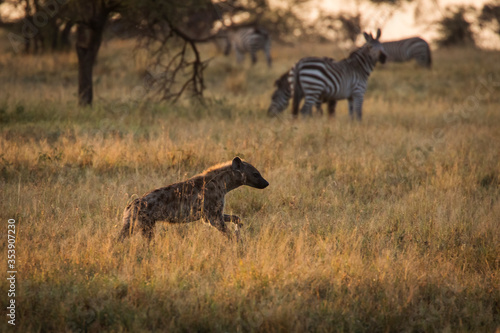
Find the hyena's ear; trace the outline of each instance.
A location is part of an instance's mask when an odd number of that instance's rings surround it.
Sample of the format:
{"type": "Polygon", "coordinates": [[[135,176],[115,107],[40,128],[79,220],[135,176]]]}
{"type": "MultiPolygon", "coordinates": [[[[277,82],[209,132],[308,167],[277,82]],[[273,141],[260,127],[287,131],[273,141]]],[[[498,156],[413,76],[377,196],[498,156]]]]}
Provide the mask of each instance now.
{"type": "Polygon", "coordinates": [[[242,168],[242,163],[243,163],[239,157],[235,157],[232,161],[232,169],[236,171],[237,170],[241,170],[242,168]]]}

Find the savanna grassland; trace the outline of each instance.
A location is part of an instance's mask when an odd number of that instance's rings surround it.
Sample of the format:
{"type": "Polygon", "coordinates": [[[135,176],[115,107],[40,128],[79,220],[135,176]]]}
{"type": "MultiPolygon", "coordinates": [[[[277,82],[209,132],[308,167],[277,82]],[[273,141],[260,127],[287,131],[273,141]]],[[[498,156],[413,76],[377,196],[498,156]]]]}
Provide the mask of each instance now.
{"type": "MultiPolygon", "coordinates": [[[[269,118],[266,113],[274,80],[303,55],[328,55],[340,59],[347,55],[333,45],[277,46],[273,48],[274,67],[267,69],[261,53],[256,67],[237,68],[233,55],[226,59],[208,44],[202,48],[205,58],[214,57],[206,72],[206,105],[186,100],[174,105],[147,100],[143,85],[144,55],[132,53],[133,41],[112,40],[103,44],[95,70],[95,102],[92,108],[78,108],[76,53],[29,56],[12,54],[5,36],[1,33],[0,78],[0,173],[1,267],[7,267],[7,219],[15,218],[17,230],[16,257],[16,331],[23,332],[105,331],[222,332],[343,332],[498,332],[500,325],[500,53],[460,48],[434,51],[432,70],[419,69],[414,63],[378,66],[370,78],[362,124],[349,121],[346,101],[338,102],[336,119],[323,116],[293,120],[288,109],[280,118],[269,118]],[[155,241],[148,247],[140,235],[116,244],[122,211],[130,199],[158,187],[191,177],[212,165],[229,160],[238,155],[256,166],[271,185],[264,190],[242,187],[226,196],[226,212],[243,218],[242,244],[231,243],[216,230],[200,222],[183,225],[157,224],[155,241]]],[[[0,305],[8,307],[6,272],[2,273],[0,305]]],[[[0,323],[0,331],[10,330],[5,314],[0,323]]]]}

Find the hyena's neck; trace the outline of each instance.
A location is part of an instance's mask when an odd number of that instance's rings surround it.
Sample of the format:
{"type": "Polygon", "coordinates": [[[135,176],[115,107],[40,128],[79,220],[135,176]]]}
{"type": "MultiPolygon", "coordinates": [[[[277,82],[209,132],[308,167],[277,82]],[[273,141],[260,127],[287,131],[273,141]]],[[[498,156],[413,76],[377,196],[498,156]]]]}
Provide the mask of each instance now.
{"type": "Polygon", "coordinates": [[[226,168],[222,168],[218,170],[215,170],[205,175],[205,179],[207,183],[214,183],[215,186],[221,189],[226,193],[237,188],[242,185],[242,182],[235,179],[232,171],[230,166],[226,168]]]}

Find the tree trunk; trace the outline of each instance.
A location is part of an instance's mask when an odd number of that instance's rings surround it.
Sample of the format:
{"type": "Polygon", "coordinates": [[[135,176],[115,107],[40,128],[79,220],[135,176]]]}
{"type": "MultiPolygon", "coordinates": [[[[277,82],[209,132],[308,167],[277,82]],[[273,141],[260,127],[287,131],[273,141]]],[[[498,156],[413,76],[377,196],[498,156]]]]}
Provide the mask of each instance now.
{"type": "Polygon", "coordinates": [[[105,21],[100,24],[90,26],[80,23],[77,26],[77,35],[76,48],[78,60],[78,86],[79,105],[84,106],[91,105],[93,98],[93,68],[102,39],[103,30],[105,21]]]}
{"type": "Polygon", "coordinates": [[[70,49],[70,42],[69,35],[70,37],[71,28],[73,27],[74,23],[73,21],[68,21],[65,25],[61,33],[60,34],[60,40],[61,48],[66,51],[69,49],[70,49]]]}

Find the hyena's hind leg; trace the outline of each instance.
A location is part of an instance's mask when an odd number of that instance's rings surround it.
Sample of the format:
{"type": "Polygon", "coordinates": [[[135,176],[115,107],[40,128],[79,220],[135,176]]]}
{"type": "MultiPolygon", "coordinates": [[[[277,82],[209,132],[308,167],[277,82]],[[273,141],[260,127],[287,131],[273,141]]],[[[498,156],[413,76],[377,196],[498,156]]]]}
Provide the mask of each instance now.
{"type": "Polygon", "coordinates": [[[123,226],[118,239],[119,241],[123,241],[127,237],[132,235],[134,231],[135,225],[135,221],[137,220],[139,208],[139,201],[140,200],[136,199],[128,205],[124,210],[123,215],[123,226]]]}
{"type": "Polygon", "coordinates": [[[155,221],[151,219],[147,211],[146,206],[146,202],[142,201],[140,199],[136,199],[126,207],[123,214],[123,226],[118,239],[119,241],[123,241],[127,237],[132,235],[138,227],[142,232],[143,236],[147,238],[149,242],[154,234],[154,229],[155,221]]]}
{"type": "MultiPolygon", "coordinates": [[[[155,221],[148,216],[143,215],[145,216],[140,216],[140,223],[139,225],[141,229],[142,233],[142,234],[147,240],[150,243],[154,236],[154,233],[155,221]]],[[[141,215],[140,213],[139,211],[139,215],[141,215]]]]}

